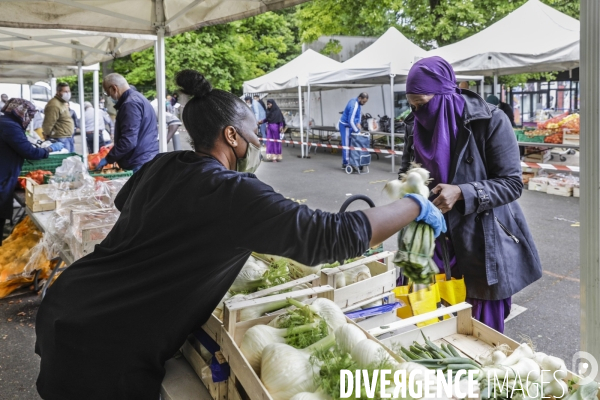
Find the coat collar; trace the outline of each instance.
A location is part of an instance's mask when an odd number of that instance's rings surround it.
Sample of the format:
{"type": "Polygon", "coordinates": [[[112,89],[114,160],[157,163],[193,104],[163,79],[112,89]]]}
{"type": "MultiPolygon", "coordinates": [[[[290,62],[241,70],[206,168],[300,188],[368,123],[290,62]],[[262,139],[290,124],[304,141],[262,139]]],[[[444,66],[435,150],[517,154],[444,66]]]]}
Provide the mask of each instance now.
{"type": "Polygon", "coordinates": [[[461,94],[465,100],[464,121],[458,132],[456,144],[452,156],[448,183],[452,183],[455,177],[458,167],[463,159],[467,144],[473,133],[469,124],[475,120],[483,120],[492,118],[491,106],[477,94],[471,91],[463,89],[461,94]]]}
{"type": "Polygon", "coordinates": [[[118,110],[121,106],[127,99],[133,91],[132,89],[128,89],[122,94],[118,101],[115,105],[114,108],[118,110]]]}
{"type": "Polygon", "coordinates": [[[477,94],[469,90],[464,89],[460,92],[465,100],[464,121],[465,125],[474,120],[487,119],[491,119],[492,115],[490,105],[482,98],[477,94]]]}

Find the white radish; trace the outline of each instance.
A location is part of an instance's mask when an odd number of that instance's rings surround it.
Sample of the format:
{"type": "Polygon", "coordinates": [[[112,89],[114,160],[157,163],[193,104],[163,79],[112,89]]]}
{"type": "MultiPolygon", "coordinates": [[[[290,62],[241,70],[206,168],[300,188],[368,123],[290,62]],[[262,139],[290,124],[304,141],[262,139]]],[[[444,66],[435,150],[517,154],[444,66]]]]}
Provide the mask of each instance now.
{"type": "Polygon", "coordinates": [[[345,276],[346,280],[346,285],[349,285],[371,278],[370,269],[364,265],[360,265],[347,270],[343,272],[345,276]]]}
{"type": "Polygon", "coordinates": [[[566,366],[563,360],[557,357],[550,356],[546,356],[542,361],[540,365],[543,370],[547,370],[552,372],[556,372],[555,376],[559,379],[566,379],[568,372],[566,366]]]}
{"type": "Polygon", "coordinates": [[[350,354],[356,345],[363,340],[367,339],[366,335],[360,328],[353,324],[346,323],[346,324],[338,328],[335,332],[335,334],[338,346],[341,352],[345,354],[350,354]]]}
{"type": "Polygon", "coordinates": [[[335,289],[338,289],[346,286],[347,284],[346,280],[346,276],[343,271],[335,274],[335,289]]]}
{"type": "Polygon", "coordinates": [[[524,343],[514,350],[512,354],[505,358],[499,365],[504,366],[511,366],[519,362],[522,358],[526,358],[530,359],[534,358],[534,352],[528,344],[524,343]]]}
{"type": "Polygon", "coordinates": [[[543,359],[547,356],[547,354],[542,352],[536,352],[534,356],[534,359],[538,365],[542,366],[543,359]]]}
{"type": "Polygon", "coordinates": [[[326,350],[335,344],[335,335],[329,335],[329,336],[310,346],[303,350],[299,350],[286,344],[278,343],[270,344],[264,348],[262,355],[261,370],[261,380],[271,396],[275,400],[288,400],[299,393],[306,392],[315,392],[318,388],[315,378],[320,369],[316,364],[311,362],[311,356],[315,350],[326,350]]]}
{"type": "Polygon", "coordinates": [[[559,379],[557,380],[552,377],[548,380],[544,380],[551,383],[544,385],[544,394],[547,398],[549,396],[553,396],[556,398],[561,398],[568,393],[568,384],[563,381],[559,379]]]}
{"type": "Polygon", "coordinates": [[[491,360],[493,365],[499,364],[500,363],[506,359],[507,357],[505,353],[499,350],[497,350],[492,353],[492,357],[491,360]]]}
{"type": "Polygon", "coordinates": [[[273,343],[285,343],[285,337],[293,333],[299,333],[314,329],[316,328],[316,324],[310,324],[298,327],[291,330],[274,328],[267,325],[256,325],[250,328],[244,335],[239,348],[254,370],[259,374],[263,351],[266,346],[273,343]]]}
{"type": "Polygon", "coordinates": [[[369,339],[365,339],[355,344],[351,352],[351,356],[360,368],[369,368],[378,367],[383,363],[391,363],[393,359],[381,345],[374,341],[369,339]]]}

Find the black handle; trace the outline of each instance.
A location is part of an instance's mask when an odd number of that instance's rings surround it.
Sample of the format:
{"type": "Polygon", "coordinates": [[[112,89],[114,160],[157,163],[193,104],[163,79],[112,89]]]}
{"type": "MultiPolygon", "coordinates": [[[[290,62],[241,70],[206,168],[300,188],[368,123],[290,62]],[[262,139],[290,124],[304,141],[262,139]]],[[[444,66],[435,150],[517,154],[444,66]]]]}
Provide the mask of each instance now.
{"type": "Polygon", "coordinates": [[[360,200],[362,200],[366,202],[370,207],[370,208],[374,208],[375,206],[374,202],[367,196],[366,195],[358,194],[359,195],[354,195],[348,198],[342,205],[340,209],[340,212],[345,212],[349,205],[355,201],[360,200]]]}

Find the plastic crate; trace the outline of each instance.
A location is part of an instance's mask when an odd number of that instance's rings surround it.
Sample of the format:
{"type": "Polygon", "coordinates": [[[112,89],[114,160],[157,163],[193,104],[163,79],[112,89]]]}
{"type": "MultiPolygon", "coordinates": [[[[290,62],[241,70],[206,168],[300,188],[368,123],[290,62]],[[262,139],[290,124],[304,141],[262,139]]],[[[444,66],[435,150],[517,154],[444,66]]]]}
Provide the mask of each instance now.
{"type": "Polygon", "coordinates": [[[64,153],[62,154],[54,154],[45,159],[37,160],[25,160],[22,167],[21,172],[21,176],[23,176],[30,172],[37,170],[43,170],[52,172],[54,174],[56,169],[62,165],[63,160],[69,157],[73,156],[77,156],[82,159],[81,155],[74,153],[64,153]]]}
{"type": "Polygon", "coordinates": [[[524,134],[517,134],[517,140],[520,142],[539,143],[544,143],[544,140],[546,136],[528,136],[524,134]]]}
{"type": "Polygon", "coordinates": [[[111,173],[100,174],[102,173],[90,173],[91,176],[95,178],[98,177],[102,177],[111,180],[130,177],[133,175],[133,171],[129,170],[119,172],[111,173]]]}

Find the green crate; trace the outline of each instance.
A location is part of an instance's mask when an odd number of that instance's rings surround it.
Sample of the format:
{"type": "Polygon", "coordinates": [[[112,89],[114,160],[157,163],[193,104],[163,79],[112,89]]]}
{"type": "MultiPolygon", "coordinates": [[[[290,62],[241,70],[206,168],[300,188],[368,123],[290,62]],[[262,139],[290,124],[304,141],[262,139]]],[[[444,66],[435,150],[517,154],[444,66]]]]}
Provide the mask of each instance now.
{"type": "Polygon", "coordinates": [[[21,172],[21,176],[23,176],[30,172],[37,170],[44,170],[52,172],[54,174],[56,169],[62,165],[63,160],[69,157],[74,156],[79,156],[82,160],[82,156],[75,153],[64,153],[62,154],[54,154],[45,159],[37,160],[25,160],[22,167],[21,172]]]}
{"type": "Polygon", "coordinates": [[[546,136],[528,136],[524,134],[518,134],[516,139],[520,142],[537,143],[544,143],[544,140],[546,136]]]}
{"type": "Polygon", "coordinates": [[[90,173],[91,176],[95,178],[96,177],[103,177],[107,179],[111,180],[130,177],[133,175],[133,171],[129,170],[127,170],[120,172],[103,174],[99,173],[90,173]]]}

